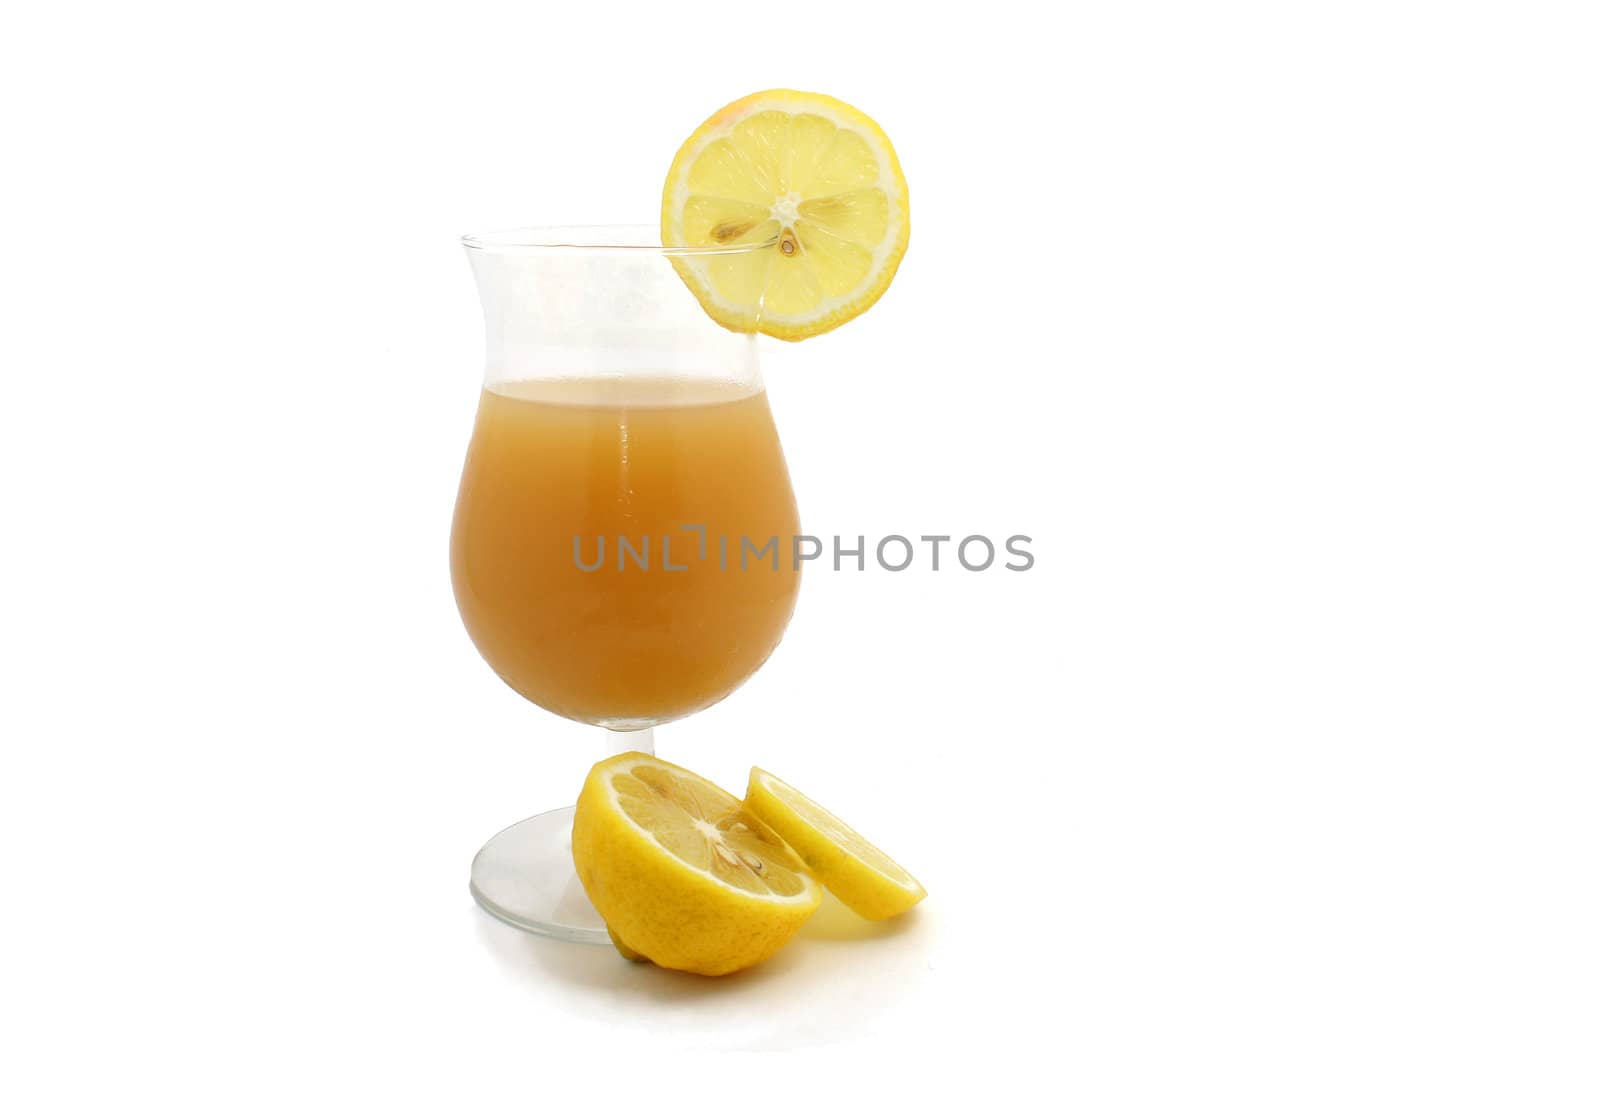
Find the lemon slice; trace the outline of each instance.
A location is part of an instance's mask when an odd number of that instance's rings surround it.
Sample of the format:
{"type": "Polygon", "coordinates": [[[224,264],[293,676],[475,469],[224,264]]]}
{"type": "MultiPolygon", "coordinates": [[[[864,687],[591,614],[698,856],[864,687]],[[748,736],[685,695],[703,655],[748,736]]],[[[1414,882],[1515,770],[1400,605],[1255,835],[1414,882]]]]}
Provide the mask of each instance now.
{"type": "Polygon", "coordinates": [[[649,755],[631,751],[599,763],[590,772],[576,806],[572,837],[574,862],[583,888],[610,930],[619,951],[631,959],[642,956],[660,966],[710,975],[727,974],[763,961],[783,946],[817,907],[822,893],[798,856],[766,826],[744,810],[736,798],[698,775],[649,755]]]}
{"type": "Polygon", "coordinates": [[[927,896],[923,886],[909,873],[836,816],[772,774],[752,768],[744,807],[779,834],[801,857],[823,884],[856,913],[876,921],[902,914],[927,896]]]}
{"type": "Polygon", "coordinates": [[[799,340],[834,329],[869,308],[886,290],[908,245],[910,225],[907,187],[894,150],[880,126],[859,110],[827,95],[780,89],[756,93],[724,107],[704,123],[680,148],[664,184],[661,237],[666,246],[699,247],[776,243],[748,254],[676,259],[678,270],[709,314],[725,327],[799,340]]]}

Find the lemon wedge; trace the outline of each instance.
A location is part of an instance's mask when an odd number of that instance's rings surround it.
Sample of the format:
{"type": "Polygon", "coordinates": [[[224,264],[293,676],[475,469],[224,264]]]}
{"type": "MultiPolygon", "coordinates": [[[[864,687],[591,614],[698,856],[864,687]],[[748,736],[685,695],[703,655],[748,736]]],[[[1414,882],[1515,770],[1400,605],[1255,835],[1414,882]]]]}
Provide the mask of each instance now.
{"type": "Polygon", "coordinates": [[[709,975],[727,974],[759,963],[780,949],[819,905],[822,891],[795,852],[728,793],[687,769],[632,751],[601,762],[591,770],[576,805],[572,837],[574,863],[583,888],[608,927],[619,952],[633,960],[643,956],[659,966],[709,975]]]}
{"type": "Polygon", "coordinates": [[[747,810],[781,836],[832,893],[858,914],[873,920],[883,920],[903,913],[927,896],[924,887],[908,872],[837,817],[771,773],[753,767],[744,803],[747,810]]]}
{"type": "Polygon", "coordinates": [[[752,246],[750,253],[675,259],[680,274],[713,319],[736,331],[760,331],[787,340],[799,340],[831,330],[867,310],[885,292],[906,250],[910,228],[907,187],[894,150],[883,130],[860,110],[826,95],[777,88],[751,95],[725,106],[698,128],[680,148],[664,183],[661,241],[668,247],[752,246]]]}

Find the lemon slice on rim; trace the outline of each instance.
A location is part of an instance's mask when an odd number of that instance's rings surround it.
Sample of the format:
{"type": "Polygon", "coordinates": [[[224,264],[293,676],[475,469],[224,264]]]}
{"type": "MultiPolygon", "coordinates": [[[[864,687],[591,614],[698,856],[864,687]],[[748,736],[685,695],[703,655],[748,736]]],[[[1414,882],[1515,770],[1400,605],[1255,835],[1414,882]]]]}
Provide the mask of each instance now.
{"type": "Polygon", "coordinates": [[[643,956],[659,966],[711,975],[727,974],[763,961],[783,946],[820,903],[821,890],[795,852],[728,793],[691,771],[642,753],[632,752],[605,760],[592,768],[578,800],[573,821],[572,850],[579,879],[622,954],[633,960],[643,956]]]}
{"type": "Polygon", "coordinates": [[[858,914],[870,919],[883,920],[903,913],[927,896],[924,887],[909,873],[836,816],[772,774],[753,767],[744,803],[747,810],[772,828],[801,856],[805,863],[831,892],[858,914]]]}
{"type": "Polygon", "coordinates": [[[826,95],[779,89],[752,94],[719,110],[681,146],[664,183],[661,241],[668,247],[758,246],[774,239],[777,245],[750,254],[676,259],[678,270],[708,313],[725,327],[799,340],[834,329],[869,308],[886,290],[908,245],[910,225],[907,186],[892,145],[880,127],[860,110],[826,95]]]}

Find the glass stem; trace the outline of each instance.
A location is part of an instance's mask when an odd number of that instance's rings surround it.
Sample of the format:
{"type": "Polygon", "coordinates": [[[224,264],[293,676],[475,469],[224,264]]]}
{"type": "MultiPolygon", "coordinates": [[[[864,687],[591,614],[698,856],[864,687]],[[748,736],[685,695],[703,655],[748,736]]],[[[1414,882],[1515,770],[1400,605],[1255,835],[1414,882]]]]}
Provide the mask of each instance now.
{"type": "Polygon", "coordinates": [[[643,729],[626,731],[606,730],[606,756],[611,757],[621,753],[634,751],[655,755],[653,728],[648,727],[643,729]]]}

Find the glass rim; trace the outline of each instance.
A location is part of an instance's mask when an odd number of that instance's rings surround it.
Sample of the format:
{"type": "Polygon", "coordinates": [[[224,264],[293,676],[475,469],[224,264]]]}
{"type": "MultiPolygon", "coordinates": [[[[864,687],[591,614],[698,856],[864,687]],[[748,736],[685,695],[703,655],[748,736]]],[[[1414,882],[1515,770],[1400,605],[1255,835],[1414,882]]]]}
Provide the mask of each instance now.
{"type": "Polygon", "coordinates": [[[671,246],[647,240],[659,240],[659,226],[639,224],[604,224],[597,225],[535,226],[468,234],[459,237],[461,244],[470,250],[513,253],[566,252],[605,254],[648,254],[669,257],[713,256],[747,254],[775,247],[779,239],[776,235],[761,241],[699,246],[671,246]]]}

